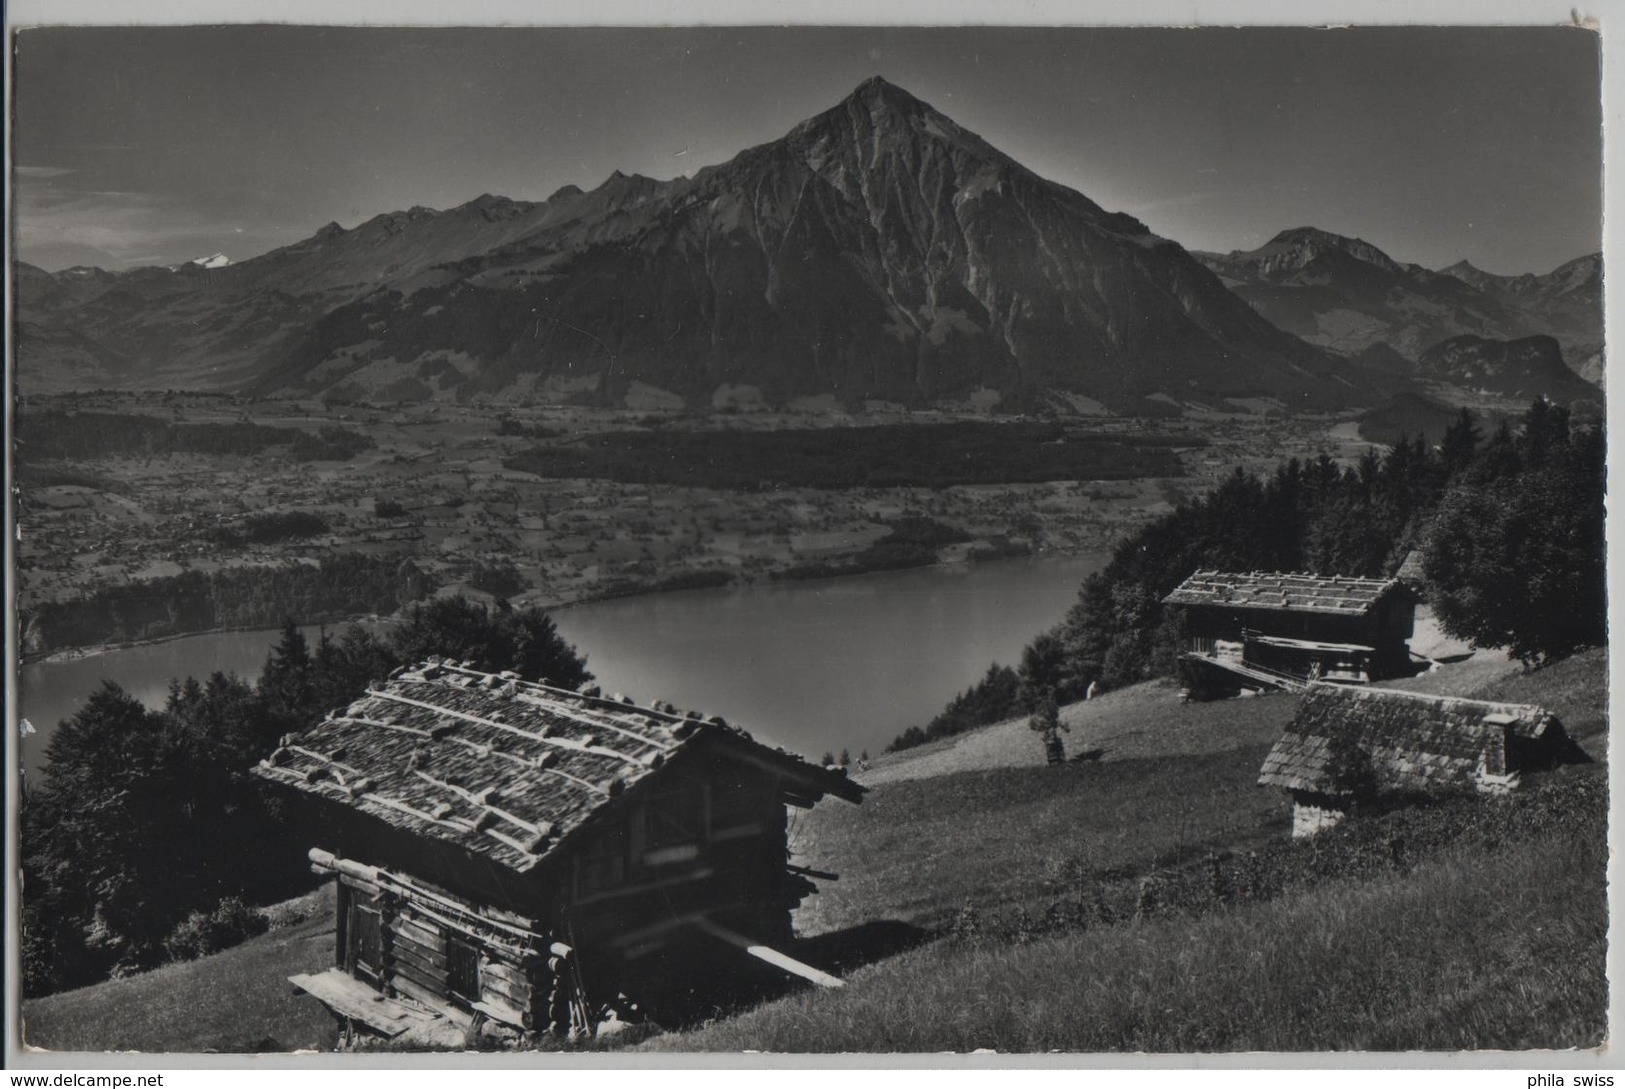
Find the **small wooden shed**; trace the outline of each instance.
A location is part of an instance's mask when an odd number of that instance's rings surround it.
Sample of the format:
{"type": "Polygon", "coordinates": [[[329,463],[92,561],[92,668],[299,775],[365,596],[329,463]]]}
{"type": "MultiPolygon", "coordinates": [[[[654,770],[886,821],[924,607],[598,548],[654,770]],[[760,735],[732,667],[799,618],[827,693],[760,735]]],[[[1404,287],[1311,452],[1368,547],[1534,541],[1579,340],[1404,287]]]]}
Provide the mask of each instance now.
{"type": "Polygon", "coordinates": [[[1233,573],[1199,569],[1165,598],[1164,605],[1182,608],[1186,645],[1180,667],[1188,688],[1197,695],[1232,695],[1243,686],[1297,689],[1315,679],[1361,684],[1411,673],[1408,643],[1413,631],[1417,595],[1399,580],[1268,572],[1233,573]]]}
{"type": "Polygon", "coordinates": [[[1344,819],[1357,790],[1384,794],[1499,793],[1516,788],[1524,771],[1544,770],[1561,763],[1585,762],[1590,759],[1570,738],[1554,714],[1537,706],[1445,697],[1381,688],[1319,683],[1308,685],[1297,713],[1262,764],[1259,785],[1288,789],[1294,805],[1293,836],[1309,836],[1344,819]]]}
{"type": "Polygon", "coordinates": [[[784,955],[794,905],[815,888],[807,871],[788,864],[787,806],[809,807],[828,794],[858,803],[864,791],[840,770],[817,767],[714,717],[602,695],[596,686],[563,690],[455,662],[432,660],[392,676],[305,733],[287,736],[255,772],[318,807],[325,838],[309,855],[316,869],[337,876],[335,968],[293,980],[351,1022],[390,1038],[409,1032],[420,1039],[492,1021],[517,1038],[588,1033],[632,1004],[668,1013],[707,996],[749,952],[778,967],[826,983],[839,982],[784,955]]]}

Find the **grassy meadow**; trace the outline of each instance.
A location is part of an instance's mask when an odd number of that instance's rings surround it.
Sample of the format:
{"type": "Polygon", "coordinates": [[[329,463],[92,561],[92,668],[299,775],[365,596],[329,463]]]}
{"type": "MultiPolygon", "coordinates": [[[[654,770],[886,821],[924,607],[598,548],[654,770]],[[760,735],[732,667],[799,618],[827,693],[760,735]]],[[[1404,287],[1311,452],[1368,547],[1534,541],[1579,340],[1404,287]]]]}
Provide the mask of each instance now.
{"type": "MultiPolygon", "coordinates": [[[[1244,733],[1224,739],[1231,746],[1212,753],[1071,764],[1061,767],[1000,767],[874,787],[861,806],[825,805],[792,818],[792,861],[841,875],[805,902],[795,918],[798,932],[812,936],[883,918],[928,927],[944,925],[969,903],[982,911],[1021,907],[1039,908],[1092,871],[1143,871],[1220,851],[1254,846],[1289,835],[1291,811],[1285,796],[1256,786],[1259,766],[1292,709],[1292,700],[1273,698],[1248,702],[1257,718],[1244,733]]],[[[1030,733],[1026,740],[1036,752],[1040,741],[1030,733]]]]}
{"type": "MultiPolygon", "coordinates": [[[[668,1033],[641,1046],[662,1051],[1048,1051],[1447,1050],[1593,1047],[1606,1033],[1606,650],[1595,650],[1527,673],[1509,663],[1415,677],[1405,688],[1547,705],[1599,763],[1535,777],[1511,800],[1460,798],[1370,815],[1304,843],[1290,842],[1290,806],[1283,793],[1256,787],[1258,765],[1297,703],[1289,696],[1196,705],[1178,705],[1169,686],[1151,683],[1069,710],[1084,741],[1103,735],[1084,715],[1096,714],[1139,755],[1158,720],[1168,724],[1175,757],[1138,756],[1059,768],[1003,767],[882,783],[857,807],[825,807],[803,818],[796,843],[813,863],[840,871],[796,916],[802,933],[834,931],[880,917],[914,923],[937,940],[851,971],[843,991],[804,991],[686,1032],[668,1033]]],[[[1004,744],[1038,743],[1010,729],[1004,744]]]]}
{"type": "MultiPolygon", "coordinates": [[[[1024,763],[1040,746],[1023,724],[1004,724],[876,763],[876,781],[861,807],[831,803],[792,815],[793,862],[839,873],[797,911],[795,954],[845,976],[844,990],[792,989],[782,996],[635,1044],[653,1051],[881,1052],[1040,1051],[1462,1050],[1597,1047],[1606,1032],[1606,650],[1592,651],[1529,673],[1512,664],[1452,667],[1404,683],[1410,688],[1548,705],[1598,762],[1534,776],[1510,798],[1457,797],[1365,815],[1303,843],[1290,840],[1290,805],[1284,793],[1255,785],[1263,755],[1297,707],[1290,695],[1185,705],[1167,683],[1154,682],[1069,708],[1069,752],[1105,747],[1100,759],[1054,767],[1024,763]],[[911,759],[955,770],[911,779],[904,774],[911,759]],[[975,759],[951,761],[956,746],[975,759]]],[[[32,1001],[23,1007],[28,1044],[58,1050],[241,1051],[332,1047],[333,1019],[285,978],[331,960],[331,907],[322,902],[310,918],[211,957],[32,1001]]]]}
{"type": "Polygon", "coordinates": [[[207,957],[28,1001],[23,1006],[23,1041],[28,1047],[60,1051],[227,1052],[284,1052],[302,1049],[331,1050],[337,1040],[336,1021],[321,1004],[288,982],[287,976],[325,970],[333,961],[334,926],[332,894],[328,889],[312,900],[310,918],[207,957]]]}
{"type": "Polygon", "coordinates": [[[1365,881],[1332,880],[1294,896],[1199,916],[1120,925],[1022,944],[942,941],[854,972],[843,991],[808,990],[688,1033],[663,1035],[642,1046],[655,1050],[804,1052],[1129,1051],[1167,1052],[1569,1048],[1597,1046],[1605,1033],[1607,908],[1602,874],[1607,845],[1597,836],[1578,839],[1555,833],[1491,851],[1448,851],[1409,872],[1365,881]]]}

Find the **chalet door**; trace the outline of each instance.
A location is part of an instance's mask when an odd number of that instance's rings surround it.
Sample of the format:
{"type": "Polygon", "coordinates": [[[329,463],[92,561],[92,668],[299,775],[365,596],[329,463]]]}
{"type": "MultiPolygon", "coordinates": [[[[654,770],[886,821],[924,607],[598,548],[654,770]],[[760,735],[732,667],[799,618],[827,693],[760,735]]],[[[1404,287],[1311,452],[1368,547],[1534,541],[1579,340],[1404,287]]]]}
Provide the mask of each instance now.
{"type": "Polygon", "coordinates": [[[479,954],[476,948],[470,943],[448,935],[446,940],[447,984],[451,994],[471,1004],[481,1000],[479,954]]]}
{"type": "Polygon", "coordinates": [[[383,967],[382,919],[378,906],[350,896],[347,921],[347,938],[344,967],[352,975],[376,985],[381,983],[383,967]]]}

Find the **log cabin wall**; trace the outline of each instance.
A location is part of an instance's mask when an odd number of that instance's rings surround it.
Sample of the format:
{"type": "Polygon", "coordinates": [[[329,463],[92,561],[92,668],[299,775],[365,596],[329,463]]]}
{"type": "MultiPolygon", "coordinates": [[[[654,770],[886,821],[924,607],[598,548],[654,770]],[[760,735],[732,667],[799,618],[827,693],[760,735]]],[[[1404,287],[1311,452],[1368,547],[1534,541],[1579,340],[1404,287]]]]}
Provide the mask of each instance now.
{"type": "Polygon", "coordinates": [[[792,909],[807,885],[787,873],[788,825],[784,786],[779,777],[722,753],[709,753],[679,765],[675,762],[658,784],[603,819],[586,837],[571,859],[570,895],[559,914],[570,942],[579,948],[588,991],[596,997],[667,989],[657,977],[671,973],[672,947],[707,943],[694,932],[697,920],[710,920],[769,944],[790,940],[792,909]]]}
{"type": "Polygon", "coordinates": [[[539,921],[482,905],[428,885],[418,878],[341,859],[317,850],[311,854],[318,867],[336,873],[337,885],[335,965],[388,996],[404,996],[439,1010],[469,1016],[477,1012],[530,1035],[549,1029],[563,1033],[586,1020],[578,1010],[571,949],[539,921]]]}
{"type": "Polygon", "coordinates": [[[315,849],[311,861],[339,875],[338,976],[467,1017],[477,1013],[526,1031],[589,1028],[599,1013],[642,985],[670,994],[675,980],[706,976],[730,944],[746,949],[790,938],[790,910],[813,886],[787,869],[787,805],[809,807],[829,794],[858,803],[864,790],[845,776],[761,743],[718,717],[678,711],[660,700],[641,708],[624,696],[604,697],[593,684],[573,693],[452,661],[434,660],[398,672],[302,733],[288,735],[253,771],[324,811],[323,836],[346,857],[315,849]],[[669,965],[695,959],[703,970],[685,975],[669,965]]]}

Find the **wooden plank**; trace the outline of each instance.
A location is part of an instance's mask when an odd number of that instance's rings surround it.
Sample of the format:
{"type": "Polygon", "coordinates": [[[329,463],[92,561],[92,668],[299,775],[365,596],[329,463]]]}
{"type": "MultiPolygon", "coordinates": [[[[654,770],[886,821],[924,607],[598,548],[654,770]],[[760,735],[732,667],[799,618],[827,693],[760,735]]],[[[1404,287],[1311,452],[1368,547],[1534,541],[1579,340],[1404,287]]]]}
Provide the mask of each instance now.
{"type": "Polygon", "coordinates": [[[397,960],[406,962],[432,976],[444,978],[448,964],[447,957],[442,953],[437,953],[406,943],[397,943],[392,950],[392,954],[397,960]]]}
{"type": "Polygon", "coordinates": [[[483,975],[488,975],[508,981],[515,985],[528,988],[532,982],[529,974],[518,967],[505,964],[492,960],[482,960],[481,970],[483,975]]]}
{"type": "MultiPolygon", "coordinates": [[[[481,909],[469,902],[445,893],[427,888],[421,883],[406,876],[386,872],[385,876],[388,881],[413,897],[471,917],[483,924],[526,938],[543,938],[535,922],[527,920],[521,925],[496,917],[496,913],[482,914],[481,909]]],[[[511,913],[500,913],[506,917],[512,918],[511,913]]]]}
{"type": "Polygon", "coordinates": [[[429,731],[403,725],[385,722],[358,716],[348,715],[344,716],[335,716],[334,721],[348,722],[418,736],[428,740],[433,735],[429,731]]]}
{"type": "MultiPolygon", "coordinates": [[[[677,743],[654,738],[626,728],[609,720],[609,716],[594,718],[579,714],[555,701],[541,699],[521,692],[515,697],[522,702],[540,707],[552,714],[569,719],[594,730],[605,729],[619,733],[635,741],[663,752],[669,752],[677,747],[677,743]]],[[[642,709],[638,709],[638,713],[644,713],[642,709]]]]}
{"type": "Polygon", "coordinates": [[[391,981],[393,986],[402,994],[426,1006],[436,1014],[454,1019],[464,1016],[462,1012],[449,1005],[447,1000],[417,985],[409,979],[402,977],[391,981]]]}
{"type": "MultiPolygon", "coordinates": [[[[419,905],[416,910],[438,925],[466,936],[480,948],[497,949],[514,940],[496,936],[490,933],[481,933],[472,926],[452,917],[450,913],[442,915],[419,905]]],[[[518,955],[520,951],[515,949],[513,954],[518,955]]]]}
{"type": "Polygon", "coordinates": [[[702,918],[695,923],[698,928],[744,951],[748,954],[785,971],[825,987],[840,988],[845,986],[844,981],[726,928],[708,919],[702,918]]]}
{"type": "Polygon", "coordinates": [[[353,876],[369,883],[378,883],[380,871],[377,867],[365,865],[352,860],[340,858],[333,853],[317,848],[312,848],[307,852],[307,856],[313,865],[353,876]]]}
{"type": "Polygon", "coordinates": [[[759,821],[735,826],[713,830],[709,838],[713,842],[721,842],[764,835],[767,831],[759,821]]]}
{"type": "Polygon", "coordinates": [[[578,908],[601,902],[659,890],[680,884],[702,880],[715,876],[714,868],[708,865],[701,865],[692,870],[632,886],[624,886],[595,893],[577,899],[571,907],[578,908]]]}
{"type": "Polygon", "coordinates": [[[375,899],[381,896],[383,891],[379,885],[373,884],[346,873],[339,873],[336,878],[340,884],[363,893],[375,899]]]}
{"type": "Polygon", "coordinates": [[[427,926],[403,912],[390,924],[398,940],[412,942],[419,947],[439,953],[444,953],[446,943],[443,935],[436,929],[427,926]]]}
{"type": "Polygon", "coordinates": [[[346,954],[349,937],[348,932],[350,901],[353,894],[341,885],[336,885],[335,891],[336,913],[334,960],[335,968],[344,969],[347,959],[346,954]]]}
{"type": "Polygon", "coordinates": [[[421,1015],[388,998],[337,969],[331,969],[322,973],[288,976],[290,982],[315,997],[337,1013],[360,1021],[387,1037],[394,1037],[424,1020],[421,1015]]]}
{"type": "MultiPolygon", "coordinates": [[[[433,711],[438,714],[461,719],[488,728],[516,735],[528,741],[576,752],[620,760],[641,767],[637,757],[602,746],[593,746],[571,739],[552,737],[470,713],[428,702],[420,701],[391,692],[368,688],[368,695],[433,711]]],[[[327,759],[320,754],[308,753],[316,759],[327,759]]],[[[290,746],[290,748],[303,754],[305,750],[290,746]]]]}
{"type": "Polygon", "coordinates": [[[497,921],[511,924],[518,927],[532,931],[540,931],[541,925],[537,919],[488,905],[482,905],[480,909],[482,913],[497,921]]]}
{"type": "Polygon", "coordinates": [[[491,1019],[522,1029],[526,1029],[524,1013],[501,1000],[487,996],[477,1002],[471,1003],[473,1009],[483,1012],[491,1019]]]}
{"type": "Polygon", "coordinates": [[[444,977],[437,979],[432,973],[421,968],[404,959],[398,958],[389,966],[389,982],[396,985],[403,978],[438,996],[443,1001],[449,997],[450,991],[444,977]]]}
{"type": "Polygon", "coordinates": [[[516,1009],[521,1009],[530,1003],[533,990],[527,983],[499,978],[485,973],[482,966],[481,981],[481,992],[498,996],[516,1009]]]}

